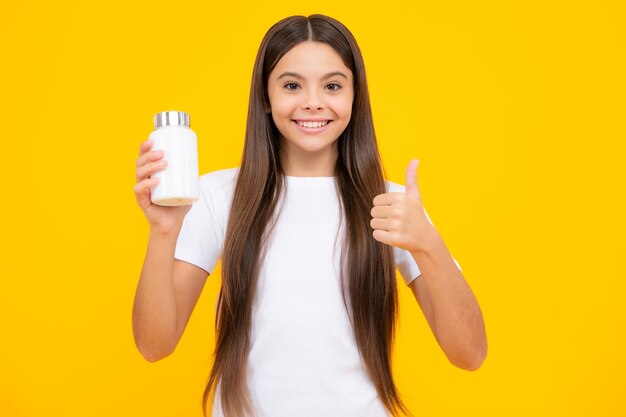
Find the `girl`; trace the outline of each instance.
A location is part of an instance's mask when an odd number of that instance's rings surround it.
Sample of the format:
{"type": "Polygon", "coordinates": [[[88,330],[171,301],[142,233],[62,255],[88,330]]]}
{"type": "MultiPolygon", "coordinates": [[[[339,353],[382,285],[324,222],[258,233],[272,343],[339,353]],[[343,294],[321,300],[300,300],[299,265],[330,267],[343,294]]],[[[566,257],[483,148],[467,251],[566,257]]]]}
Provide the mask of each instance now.
{"type": "Polygon", "coordinates": [[[438,341],[453,364],[465,369],[477,369],[486,355],[486,342],[480,309],[458,267],[423,208],[416,180],[417,159],[408,164],[406,187],[385,180],[375,138],[363,60],[355,39],[343,24],[324,15],[287,17],[271,27],[262,41],[254,67],[244,148],[240,167],[214,171],[200,176],[200,200],[190,206],[162,207],[150,204],[150,190],[159,180],[150,176],[167,165],[162,151],[150,151],[150,140],[141,144],[137,167],[136,201],[151,224],[148,249],[138,285],[133,312],[134,337],[139,350],[149,362],[171,355],[180,339],[207,278],[222,257],[222,285],[217,304],[214,362],[203,397],[203,413],[212,398],[212,416],[269,416],[380,417],[407,411],[392,378],[391,357],[397,309],[396,267],[413,291],[438,341]]]}

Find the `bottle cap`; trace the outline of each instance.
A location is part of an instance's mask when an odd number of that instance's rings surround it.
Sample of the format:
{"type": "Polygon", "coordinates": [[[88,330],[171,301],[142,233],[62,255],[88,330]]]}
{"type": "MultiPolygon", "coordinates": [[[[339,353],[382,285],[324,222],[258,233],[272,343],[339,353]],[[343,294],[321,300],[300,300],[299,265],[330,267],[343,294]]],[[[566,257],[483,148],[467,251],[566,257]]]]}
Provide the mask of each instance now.
{"type": "Polygon", "coordinates": [[[190,128],[190,121],[189,114],[185,112],[177,111],[166,111],[155,114],[154,119],[154,125],[155,129],[166,126],[181,126],[185,127],[190,128]]]}

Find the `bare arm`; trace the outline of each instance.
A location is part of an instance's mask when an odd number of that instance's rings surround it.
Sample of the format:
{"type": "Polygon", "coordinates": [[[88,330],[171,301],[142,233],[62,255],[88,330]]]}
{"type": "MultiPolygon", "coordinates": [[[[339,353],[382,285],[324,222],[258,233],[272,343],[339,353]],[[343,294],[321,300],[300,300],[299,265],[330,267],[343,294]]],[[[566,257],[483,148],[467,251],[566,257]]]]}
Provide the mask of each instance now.
{"type": "Polygon", "coordinates": [[[409,284],[422,310],[435,337],[451,363],[460,368],[473,371],[480,367],[487,354],[487,343],[482,314],[477,301],[447,248],[441,236],[428,216],[423,205],[417,181],[417,169],[419,160],[413,158],[406,169],[406,183],[405,192],[390,192],[378,195],[373,199],[372,218],[370,225],[373,229],[373,238],[383,243],[409,251],[422,272],[422,276],[415,279],[409,284]]]}
{"type": "Polygon", "coordinates": [[[449,253],[441,238],[433,240],[433,244],[428,251],[411,253],[423,274],[409,285],[426,317],[436,339],[451,363],[460,368],[467,370],[475,370],[479,368],[487,355],[487,342],[482,314],[478,303],[471,289],[449,253]]]}
{"type": "Polygon", "coordinates": [[[197,266],[175,259],[174,254],[178,232],[165,234],[155,233],[150,234],[147,251],[136,292],[133,309],[133,332],[136,345],[141,354],[149,361],[157,361],[170,355],[175,349],[182,335],[203,288],[209,274],[197,266]]]}

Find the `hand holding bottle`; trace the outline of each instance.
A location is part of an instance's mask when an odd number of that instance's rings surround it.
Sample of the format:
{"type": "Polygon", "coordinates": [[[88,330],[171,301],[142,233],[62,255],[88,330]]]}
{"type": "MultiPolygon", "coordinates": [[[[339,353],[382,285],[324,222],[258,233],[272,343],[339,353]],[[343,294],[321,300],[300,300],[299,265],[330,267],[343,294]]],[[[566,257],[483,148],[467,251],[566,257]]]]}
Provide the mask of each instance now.
{"type": "Polygon", "coordinates": [[[160,178],[151,176],[167,167],[167,162],[163,157],[165,153],[161,150],[151,150],[153,142],[149,139],[141,144],[140,150],[136,165],[136,183],[134,187],[134,191],[137,203],[145,215],[150,224],[151,232],[162,234],[177,232],[179,231],[185,216],[192,206],[191,204],[179,206],[162,206],[151,203],[151,188],[155,188],[160,178]]]}

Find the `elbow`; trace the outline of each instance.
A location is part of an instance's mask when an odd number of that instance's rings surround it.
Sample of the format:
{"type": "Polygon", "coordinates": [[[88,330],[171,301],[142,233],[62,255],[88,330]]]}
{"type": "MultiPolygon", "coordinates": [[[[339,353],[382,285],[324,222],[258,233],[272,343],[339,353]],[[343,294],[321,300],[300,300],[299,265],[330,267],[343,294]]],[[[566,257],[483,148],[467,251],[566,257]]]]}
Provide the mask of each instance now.
{"type": "Polygon", "coordinates": [[[175,349],[175,344],[173,347],[171,344],[159,343],[160,344],[141,342],[143,341],[135,339],[135,344],[137,349],[144,359],[150,362],[156,362],[161,360],[169,356],[173,353],[175,349]]]}
{"type": "Polygon", "coordinates": [[[156,350],[145,349],[141,349],[137,348],[141,354],[143,358],[149,362],[157,362],[169,356],[173,353],[173,350],[160,351],[156,350]]]}
{"type": "Polygon", "coordinates": [[[484,357],[483,359],[479,359],[471,361],[453,363],[455,366],[461,369],[468,371],[476,371],[481,367],[483,362],[484,362],[484,357]]]}
{"type": "Polygon", "coordinates": [[[466,355],[462,357],[458,358],[449,358],[450,362],[455,366],[461,369],[469,371],[477,371],[481,367],[485,360],[487,355],[487,346],[486,344],[471,355],[466,355]]]}
{"type": "Polygon", "coordinates": [[[157,362],[169,356],[169,354],[162,354],[154,353],[150,352],[140,351],[141,354],[146,361],[151,362],[157,362]]]}

